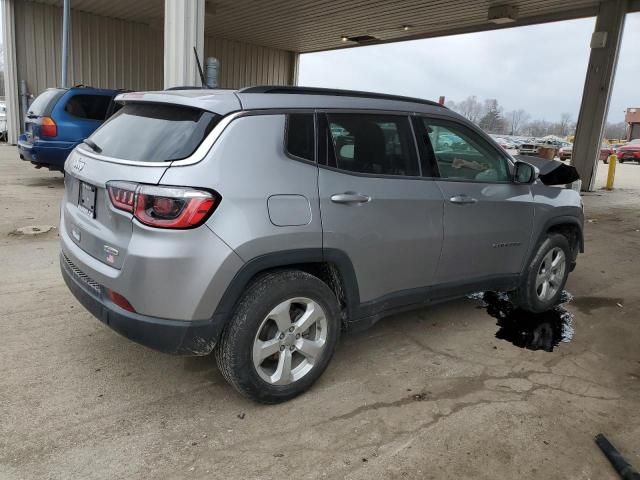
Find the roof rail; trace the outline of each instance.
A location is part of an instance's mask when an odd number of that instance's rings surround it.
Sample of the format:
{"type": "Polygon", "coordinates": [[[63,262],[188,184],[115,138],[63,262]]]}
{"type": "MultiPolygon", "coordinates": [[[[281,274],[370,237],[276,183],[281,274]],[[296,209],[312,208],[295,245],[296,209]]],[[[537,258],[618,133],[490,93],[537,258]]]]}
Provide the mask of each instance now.
{"type": "Polygon", "coordinates": [[[182,90],[200,90],[209,89],[201,86],[192,86],[186,85],[184,86],[177,86],[166,88],[165,91],[182,90]]]}
{"type": "Polygon", "coordinates": [[[418,103],[445,108],[444,106],[436,102],[424,99],[402,96],[361,91],[323,88],[313,87],[285,86],[256,86],[240,89],[237,93],[263,93],[286,94],[303,94],[318,95],[365,98],[391,100],[418,103]]]}

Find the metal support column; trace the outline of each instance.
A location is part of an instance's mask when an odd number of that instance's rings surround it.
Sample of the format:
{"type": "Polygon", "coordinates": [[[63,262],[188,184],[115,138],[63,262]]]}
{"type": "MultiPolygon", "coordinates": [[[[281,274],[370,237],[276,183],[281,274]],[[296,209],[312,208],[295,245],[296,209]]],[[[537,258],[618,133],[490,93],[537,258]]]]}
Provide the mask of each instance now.
{"type": "Polygon", "coordinates": [[[61,88],[68,88],[68,67],[69,45],[69,36],[70,14],[70,0],[64,0],[63,7],[63,21],[62,44],[62,54],[61,77],[61,88]]]}
{"type": "Polygon", "coordinates": [[[591,43],[591,50],[580,111],[577,123],[575,140],[572,157],[572,162],[580,174],[582,181],[582,191],[588,191],[593,189],[603,131],[605,125],[623,31],[625,16],[628,10],[627,0],[607,0],[601,2],[591,43]]]}
{"type": "Polygon", "coordinates": [[[193,49],[196,48],[201,62],[204,62],[204,32],[205,0],[165,0],[164,37],[164,88],[180,86],[202,86],[193,49]]]}
{"type": "Polygon", "coordinates": [[[289,83],[292,85],[297,86],[299,83],[299,70],[300,54],[296,52],[294,52],[292,75],[289,83]]]}
{"type": "Polygon", "coordinates": [[[9,144],[16,144],[21,126],[17,74],[15,22],[15,7],[14,0],[0,0],[0,15],[2,23],[2,31],[5,59],[4,75],[5,81],[5,101],[7,109],[7,140],[9,144]]]}

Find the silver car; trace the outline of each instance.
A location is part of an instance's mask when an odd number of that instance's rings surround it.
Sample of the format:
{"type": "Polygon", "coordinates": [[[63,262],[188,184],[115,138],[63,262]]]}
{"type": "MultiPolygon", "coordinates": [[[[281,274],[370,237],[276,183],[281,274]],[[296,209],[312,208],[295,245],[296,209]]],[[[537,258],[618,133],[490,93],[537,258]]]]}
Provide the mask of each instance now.
{"type": "Polygon", "coordinates": [[[514,159],[474,125],[443,106],[423,100],[368,93],[292,87],[255,87],[242,90],[183,90],[122,94],[116,99],[123,107],[72,153],[66,163],[65,192],[61,212],[61,268],[66,283],[78,300],[103,323],[136,342],[171,354],[204,355],[214,352],[223,375],[240,393],[259,402],[276,403],[290,399],[309,388],[329,364],[342,330],[363,328],[388,315],[485,290],[507,291],[520,308],[539,313],[554,306],[583,246],[583,210],[577,191],[541,183],[536,167],[514,159]]]}

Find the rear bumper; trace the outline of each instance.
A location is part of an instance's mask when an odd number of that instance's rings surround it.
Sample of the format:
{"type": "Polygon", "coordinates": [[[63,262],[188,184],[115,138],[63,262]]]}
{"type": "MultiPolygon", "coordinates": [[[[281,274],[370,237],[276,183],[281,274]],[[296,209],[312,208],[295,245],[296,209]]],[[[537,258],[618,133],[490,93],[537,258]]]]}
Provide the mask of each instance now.
{"type": "Polygon", "coordinates": [[[121,335],[137,343],[165,353],[184,355],[206,355],[212,352],[224,324],[221,319],[191,321],[166,319],[142,315],[124,310],[105,297],[104,288],[80,271],[62,252],[59,259],[63,278],[68,287],[79,302],[100,321],[121,335]]]}
{"type": "Polygon", "coordinates": [[[78,143],[72,142],[67,142],[39,140],[32,143],[28,143],[24,135],[20,135],[17,145],[19,153],[21,159],[28,161],[34,164],[43,166],[62,171],[64,167],[65,160],[69,154],[78,143]]]}

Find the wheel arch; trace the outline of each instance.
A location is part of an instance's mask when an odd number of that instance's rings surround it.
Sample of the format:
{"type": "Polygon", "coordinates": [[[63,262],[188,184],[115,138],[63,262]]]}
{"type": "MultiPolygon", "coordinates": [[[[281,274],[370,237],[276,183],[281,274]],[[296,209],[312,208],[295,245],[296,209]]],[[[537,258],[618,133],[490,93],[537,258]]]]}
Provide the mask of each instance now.
{"type": "Polygon", "coordinates": [[[335,249],[310,248],[273,252],[258,256],[246,262],[234,277],[224,293],[213,316],[226,323],[230,317],[237,302],[248,286],[256,277],[270,271],[288,268],[302,270],[319,278],[329,286],[336,295],[340,304],[343,324],[350,318],[356,318],[360,302],[358,283],[352,263],[347,254],[341,250],[335,249]]]}
{"type": "Polygon", "coordinates": [[[578,218],[571,216],[562,216],[551,218],[547,223],[544,230],[545,234],[552,233],[559,233],[565,236],[574,250],[574,260],[578,253],[584,253],[584,245],[583,226],[578,218]]]}
{"type": "Polygon", "coordinates": [[[535,256],[542,241],[551,233],[560,233],[566,237],[572,249],[573,258],[571,263],[573,268],[578,253],[584,253],[584,247],[583,228],[582,223],[578,217],[567,215],[561,215],[549,219],[545,222],[532,243],[521,273],[521,278],[525,277],[527,273],[527,269],[535,256]]]}

